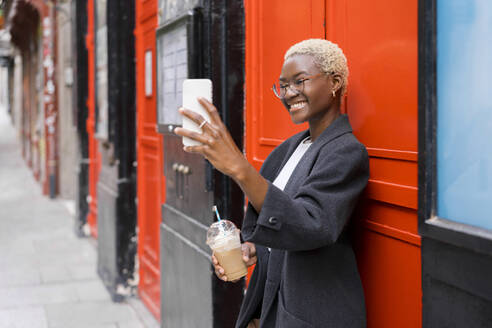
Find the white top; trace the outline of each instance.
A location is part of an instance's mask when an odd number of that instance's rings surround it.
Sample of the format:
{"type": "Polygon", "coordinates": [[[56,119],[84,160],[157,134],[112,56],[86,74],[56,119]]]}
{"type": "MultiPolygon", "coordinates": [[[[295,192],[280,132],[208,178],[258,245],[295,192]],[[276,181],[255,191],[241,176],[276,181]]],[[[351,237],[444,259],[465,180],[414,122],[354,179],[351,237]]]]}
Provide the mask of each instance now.
{"type": "Polygon", "coordinates": [[[297,165],[302,157],[312,144],[311,137],[307,137],[301,141],[296,149],[290,157],[276,178],[273,183],[278,189],[284,190],[285,186],[297,165]]]}

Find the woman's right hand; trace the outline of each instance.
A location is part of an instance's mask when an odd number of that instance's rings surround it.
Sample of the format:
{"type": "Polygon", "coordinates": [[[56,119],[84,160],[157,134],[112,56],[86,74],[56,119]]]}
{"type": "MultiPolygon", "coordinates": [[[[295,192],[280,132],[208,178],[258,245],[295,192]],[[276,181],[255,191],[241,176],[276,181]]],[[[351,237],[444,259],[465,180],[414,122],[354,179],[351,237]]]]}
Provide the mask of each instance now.
{"type": "MultiPolygon", "coordinates": [[[[248,268],[249,267],[257,262],[256,251],[255,244],[248,242],[246,242],[241,245],[242,250],[243,260],[248,268]]],[[[224,281],[228,281],[228,279],[223,268],[219,264],[214,252],[212,255],[212,261],[214,268],[215,273],[218,278],[224,281]]],[[[231,282],[236,282],[241,279],[238,279],[231,282]]]]}
{"type": "Polygon", "coordinates": [[[245,263],[247,267],[249,267],[255,264],[256,264],[257,260],[255,244],[250,242],[246,242],[242,244],[242,250],[243,260],[245,263]]]}

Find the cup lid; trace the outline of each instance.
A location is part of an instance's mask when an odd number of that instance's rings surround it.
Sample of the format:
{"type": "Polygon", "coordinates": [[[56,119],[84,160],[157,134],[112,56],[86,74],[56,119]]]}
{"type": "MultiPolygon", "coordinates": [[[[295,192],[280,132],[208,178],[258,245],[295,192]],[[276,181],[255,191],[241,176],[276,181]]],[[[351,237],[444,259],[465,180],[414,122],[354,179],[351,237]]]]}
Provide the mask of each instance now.
{"type": "Polygon", "coordinates": [[[207,232],[207,238],[206,243],[209,244],[215,242],[216,239],[221,238],[227,237],[236,232],[237,229],[233,222],[232,222],[228,220],[223,220],[215,222],[214,222],[209,228],[207,232]]]}

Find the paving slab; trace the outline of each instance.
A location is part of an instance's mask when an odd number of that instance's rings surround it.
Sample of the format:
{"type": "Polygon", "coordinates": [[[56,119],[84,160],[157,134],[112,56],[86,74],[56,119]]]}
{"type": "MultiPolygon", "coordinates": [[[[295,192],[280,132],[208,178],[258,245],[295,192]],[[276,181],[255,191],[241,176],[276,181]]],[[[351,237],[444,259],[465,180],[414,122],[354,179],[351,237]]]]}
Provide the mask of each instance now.
{"type": "MultiPolygon", "coordinates": [[[[119,328],[117,324],[116,323],[112,323],[110,324],[99,324],[91,325],[90,328],[119,328]]],[[[74,326],[70,326],[70,328],[87,328],[87,326],[85,325],[72,325],[74,326]]],[[[50,326],[50,328],[66,328],[66,326],[54,325],[56,326],[50,326]]]]}
{"type": "MultiPolygon", "coordinates": [[[[116,323],[113,323],[109,324],[104,324],[98,325],[100,324],[92,325],[89,327],[91,328],[119,328],[117,324],[116,323]]],[[[70,328],[87,328],[87,326],[83,325],[73,325],[75,326],[70,326],[70,328]]],[[[50,328],[67,328],[64,326],[57,325],[55,326],[50,326],[50,328]]]]}
{"type": "Polygon", "coordinates": [[[13,268],[4,268],[0,269],[0,288],[21,286],[41,284],[41,276],[37,269],[24,269],[15,267],[13,268]]]}
{"type": "Polygon", "coordinates": [[[40,305],[56,303],[70,302],[77,301],[78,299],[77,293],[74,285],[70,284],[49,284],[43,285],[36,285],[4,288],[0,289],[0,309],[15,308],[22,306],[40,305]]]}
{"type": "Polygon", "coordinates": [[[44,265],[40,267],[40,271],[41,279],[43,283],[49,283],[64,282],[71,281],[72,279],[68,270],[65,265],[54,265],[44,266],[44,265]]]}
{"type": "Polygon", "coordinates": [[[50,326],[71,327],[79,325],[79,326],[92,327],[92,325],[110,324],[115,323],[119,320],[121,322],[134,322],[138,324],[139,320],[135,312],[128,304],[122,303],[100,302],[78,302],[74,303],[52,304],[45,306],[48,320],[50,326]]]}
{"type": "Polygon", "coordinates": [[[29,307],[20,309],[16,309],[0,310],[0,327],[5,328],[48,328],[48,325],[45,314],[45,311],[43,307],[38,306],[36,307],[29,307]]]}
{"type": "Polygon", "coordinates": [[[97,279],[92,280],[76,282],[75,287],[78,298],[81,301],[105,301],[110,302],[111,298],[104,285],[101,280],[97,279]]]}
{"type": "Polygon", "coordinates": [[[80,264],[77,266],[68,266],[67,269],[69,271],[70,277],[74,280],[98,279],[96,266],[93,264],[80,264]]]}
{"type": "Polygon", "coordinates": [[[121,323],[117,323],[117,327],[120,328],[144,328],[144,327],[141,323],[137,322],[122,322],[124,323],[119,322],[121,323]]]}

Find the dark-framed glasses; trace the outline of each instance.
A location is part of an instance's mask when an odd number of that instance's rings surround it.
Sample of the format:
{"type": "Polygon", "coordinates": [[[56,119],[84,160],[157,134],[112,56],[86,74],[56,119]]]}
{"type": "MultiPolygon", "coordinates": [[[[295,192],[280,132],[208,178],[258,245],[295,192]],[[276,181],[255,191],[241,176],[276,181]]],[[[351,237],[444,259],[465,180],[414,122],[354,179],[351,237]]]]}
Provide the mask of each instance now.
{"type": "Polygon", "coordinates": [[[273,84],[272,89],[276,97],[281,99],[285,98],[286,93],[289,88],[296,94],[302,93],[304,89],[304,85],[306,81],[312,80],[322,75],[327,74],[323,72],[317,74],[300,78],[294,79],[290,81],[286,82],[280,81],[277,83],[273,84]]]}

